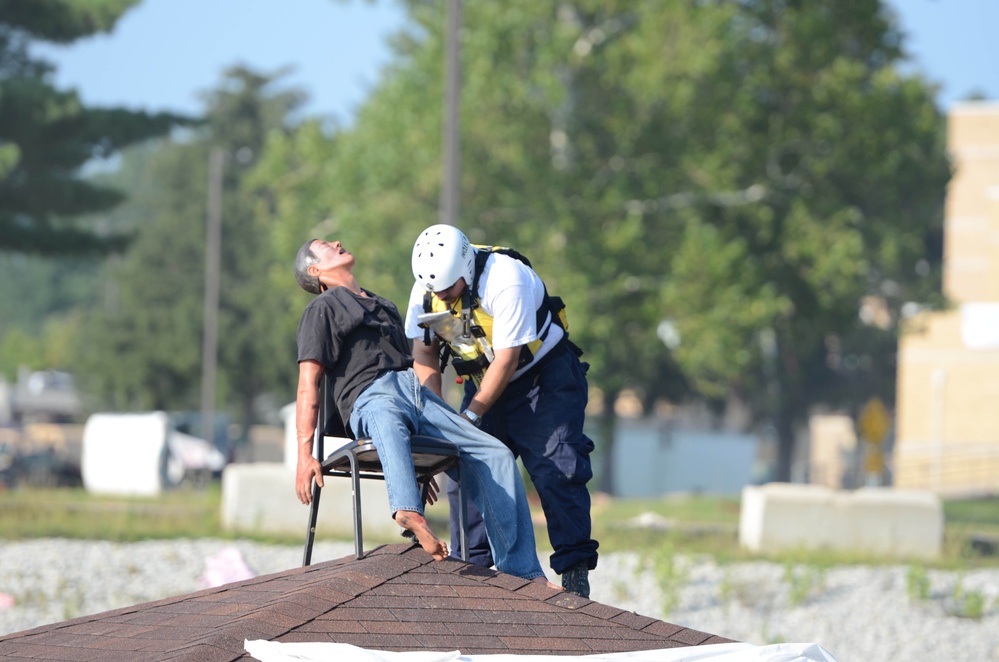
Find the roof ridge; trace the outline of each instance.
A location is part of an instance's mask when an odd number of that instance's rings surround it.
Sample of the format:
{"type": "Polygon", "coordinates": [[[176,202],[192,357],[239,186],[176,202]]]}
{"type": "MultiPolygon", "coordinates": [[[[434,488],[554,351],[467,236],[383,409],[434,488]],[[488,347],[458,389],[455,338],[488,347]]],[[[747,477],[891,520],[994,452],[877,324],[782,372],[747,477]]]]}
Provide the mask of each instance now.
{"type": "Polygon", "coordinates": [[[609,653],[726,642],[730,640],[609,606],[531,581],[454,559],[436,561],[417,544],[401,543],[378,546],[358,560],[353,555],[155,601],[82,617],[0,637],[0,657],[34,657],[41,659],[249,660],[243,641],[260,639],[286,642],[333,641],[377,650],[460,650],[466,655],[492,654],[609,653]]]}

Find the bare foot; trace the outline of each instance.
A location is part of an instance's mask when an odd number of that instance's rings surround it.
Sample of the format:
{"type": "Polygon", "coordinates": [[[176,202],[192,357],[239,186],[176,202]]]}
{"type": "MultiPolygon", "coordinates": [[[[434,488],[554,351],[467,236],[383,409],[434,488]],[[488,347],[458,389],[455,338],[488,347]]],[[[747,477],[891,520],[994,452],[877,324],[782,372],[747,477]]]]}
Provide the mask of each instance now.
{"type": "Polygon", "coordinates": [[[396,512],[395,519],[398,524],[415,535],[421,547],[437,561],[441,561],[448,557],[449,552],[446,544],[435,536],[429,527],[428,523],[424,516],[417,512],[400,510],[396,512]]]}
{"type": "Polygon", "coordinates": [[[548,588],[554,589],[560,591],[566,590],[561,586],[555,584],[551,582],[544,576],[540,576],[532,580],[533,582],[546,584],[548,588]]]}

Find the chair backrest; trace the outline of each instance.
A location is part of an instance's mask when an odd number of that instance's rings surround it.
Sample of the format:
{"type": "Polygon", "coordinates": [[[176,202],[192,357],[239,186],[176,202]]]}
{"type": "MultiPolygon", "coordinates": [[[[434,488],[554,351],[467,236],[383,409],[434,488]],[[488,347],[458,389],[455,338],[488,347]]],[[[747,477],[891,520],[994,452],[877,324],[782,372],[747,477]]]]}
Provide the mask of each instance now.
{"type": "Polygon", "coordinates": [[[335,403],[332,390],[332,380],[325,370],[321,380],[319,407],[319,420],[322,424],[317,424],[314,441],[315,456],[321,461],[326,458],[325,443],[325,437],[334,437],[354,439],[347,431],[335,403]]]}
{"type": "Polygon", "coordinates": [[[342,420],[337,409],[333,395],[332,388],[332,380],[326,372],[324,372],[321,384],[320,405],[319,420],[323,421],[322,430],[322,434],[326,436],[341,437],[353,437],[347,433],[345,424],[342,420]]]}

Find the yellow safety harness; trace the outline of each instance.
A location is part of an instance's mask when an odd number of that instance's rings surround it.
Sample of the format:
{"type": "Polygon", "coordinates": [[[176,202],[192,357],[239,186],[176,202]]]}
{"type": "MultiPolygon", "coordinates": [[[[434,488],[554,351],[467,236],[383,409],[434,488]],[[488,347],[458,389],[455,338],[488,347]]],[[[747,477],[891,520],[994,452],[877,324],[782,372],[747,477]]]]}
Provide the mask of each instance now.
{"type": "MultiPolygon", "coordinates": [[[[531,267],[530,260],[512,248],[480,245],[475,245],[476,253],[472,283],[466,287],[460,300],[450,307],[433,292],[426,292],[424,296],[424,313],[449,312],[460,320],[460,330],[455,338],[441,343],[440,369],[443,374],[449,360],[458,376],[459,384],[463,378],[470,378],[478,385],[494,356],[490,343],[492,338],[493,318],[480,309],[478,293],[479,278],[490,255],[497,253],[512,257],[531,267]]],[[[537,312],[537,329],[542,329],[550,313],[552,324],[558,324],[564,330],[564,340],[579,356],[583,352],[568,339],[568,325],[564,302],[561,297],[549,295],[546,287],[543,301],[537,312]]],[[[550,329],[550,324],[536,340],[522,346],[518,362],[518,369],[530,363],[543,343],[550,329]]],[[[425,330],[424,342],[429,345],[431,341],[429,324],[421,324],[425,330]]]]}

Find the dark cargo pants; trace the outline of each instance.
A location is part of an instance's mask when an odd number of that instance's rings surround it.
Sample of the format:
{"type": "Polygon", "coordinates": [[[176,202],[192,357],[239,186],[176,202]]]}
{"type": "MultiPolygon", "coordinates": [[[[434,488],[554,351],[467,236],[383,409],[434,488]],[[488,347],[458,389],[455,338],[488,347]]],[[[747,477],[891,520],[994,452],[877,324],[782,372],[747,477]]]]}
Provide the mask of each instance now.
{"type": "MultiPolygon", "coordinates": [[[[509,384],[502,397],[482,419],[481,428],[503,441],[523,462],[540,498],[553,551],[549,562],[555,573],[560,574],[580,562],[585,562],[590,569],[596,568],[598,543],[591,538],[590,497],[586,484],[592,477],[590,455],[594,447],[593,442],[582,432],[588,389],[585,373],[586,367],[571,350],[556,347],[559,353],[548,360],[535,372],[526,374],[509,384]]],[[[469,561],[489,568],[493,563],[481,516],[472,504],[467,502],[469,561]]],[[[455,485],[449,485],[448,494],[451,507],[451,532],[458,532],[456,494],[455,485]]],[[[475,394],[475,385],[468,379],[462,407],[462,411],[475,394]]],[[[460,558],[460,540],[452,533],[452,555],[460,558]]]]}

